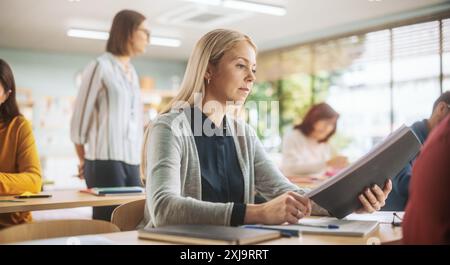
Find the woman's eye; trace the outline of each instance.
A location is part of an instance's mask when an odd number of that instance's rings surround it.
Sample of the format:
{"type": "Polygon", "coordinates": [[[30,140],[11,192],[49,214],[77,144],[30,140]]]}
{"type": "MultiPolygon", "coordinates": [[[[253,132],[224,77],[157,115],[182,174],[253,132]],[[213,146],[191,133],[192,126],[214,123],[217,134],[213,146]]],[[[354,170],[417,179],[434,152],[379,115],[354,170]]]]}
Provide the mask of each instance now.
{"type": "MultiPolygon", "coordinates": [[[[240,69],[247,69],[248,68],[250,70],[246,65],[242,64],[237,64],[237,67],[240,69]]],[[[251,71],[254,73],[252,74],[256,74],[256,69],[251,69],[251,71]]]]}

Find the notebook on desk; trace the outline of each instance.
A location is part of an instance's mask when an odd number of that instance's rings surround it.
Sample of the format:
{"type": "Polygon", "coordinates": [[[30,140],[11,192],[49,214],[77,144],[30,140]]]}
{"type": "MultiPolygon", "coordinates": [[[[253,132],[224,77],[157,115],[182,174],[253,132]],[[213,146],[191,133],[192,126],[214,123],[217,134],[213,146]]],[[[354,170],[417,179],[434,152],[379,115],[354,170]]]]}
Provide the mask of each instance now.
{"type": "Polygon", "coordinates": [[[217,244],[240,245],[252,244],[281,237],[280,232],[267,230],[252,229],[237,227],[206,225],[169,225],[171,226],[166,226],[148,229],[142,229],[138,231],[139,238],[183,244],[217,244]]]}
{"type": "Polygon", "coordinates": [[[375,230],[378,226],[378,221],[370,221],[348,220],[339,220],[335,218],[327,217],[321,218],[301,219],[298,225],[267,225],[263,227],[272,228],[286,230],[295,230],[301,233],[306,234],[318,234],[327,235],[348,236],[363,237],[369,234],[375,230]],[[338,228],[329,228],[326,226],[336,227],[338,228]]]}
{"type": "Polygon", "coordinates": [[[97,188],[93,188],[82,190],[79,192],[91,194],[98,196],[116,196],[133,195],[144,194],[144,189],[141,187],[137,186],[134,186],[130,187],[111,187],[97,188]]]}

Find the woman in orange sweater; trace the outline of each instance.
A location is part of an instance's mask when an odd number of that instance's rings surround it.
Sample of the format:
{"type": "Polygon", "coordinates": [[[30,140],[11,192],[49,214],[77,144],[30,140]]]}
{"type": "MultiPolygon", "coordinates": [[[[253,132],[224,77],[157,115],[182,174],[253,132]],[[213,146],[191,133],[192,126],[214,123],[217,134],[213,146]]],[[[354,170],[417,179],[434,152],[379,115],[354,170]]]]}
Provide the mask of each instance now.
{"type": "MultiPolygon", "coordinates": [[[[38,193],[41,189],[41,172],[39,159],[30,123],[20,114],[16,100],[16,93],[14,77],[11,69],[5,61],[0,58],[0,196],[7,195],[14,195],[26,192],[38,193]]],[[[12,213],[0,214],[0,228],[31,221],[31,214],[28,212],[20,212],[18,213],[12,213]]]]}

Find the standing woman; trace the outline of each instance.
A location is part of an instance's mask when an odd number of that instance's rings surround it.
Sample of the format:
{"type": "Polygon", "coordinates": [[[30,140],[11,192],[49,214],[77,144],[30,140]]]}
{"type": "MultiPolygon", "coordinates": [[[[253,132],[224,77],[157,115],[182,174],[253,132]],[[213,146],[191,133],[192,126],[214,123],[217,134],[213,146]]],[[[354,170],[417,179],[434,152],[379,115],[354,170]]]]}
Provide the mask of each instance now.
{"type": "Polygon", "coordinates": [[[321,177],[341,169],[348,165],[348,161],[346,157],[335,154],[328,141],[335,134],[339,115],[332,107],[325,103],[319,103],[310,108],[301,124],[295,126],[293,130],[289,132],[284,136],[282,150],[283,155],[281,169],[286,176],[316,176],[321,177]]]}
{"type": "MultiPolygon", "coordinates": [[[[0,59],[0,196],[7,195],[17,195],[25,192],[40,193],[42,183],[41,176],[41,168],[31,125],[20,113],[16,100],[16,90],[14,78],[11,68],[4,60],[0,59]]],[[[4,228],[16,224],[28,222],[32,220],[31,213],[27,212],[20,212],[16,213],[6,213],[0,214],[0,228],[4,228]]]]}
{"type": "MultiPolygon", "coordinates": [[[[144,53],[149,42],[150,33],[145,16],[137,12],[129,10],[122,10],[114,17],[105,53],[99,57],[86,68],[83,74],[82,83],[75,105],[71,125],[71,138],[74,143],[79,160],[79,176],[86,179],[87,187],[108,187],[137,186],[141,185],[139,174],[140,152],[143,131],[142,118],[142,106],[138,76],[133,66],[130,62],[131,57],[144,53]]],[[[93,218],[110,221],[111,214],[115,207],[93,207],[93,218]]]]}
{"type": "MultiPolygon", "coordinates": [[[[146,181],[147,200],[143,223],[148,227],[160,226],[172,224],[197,224],[236,225],[256,223],[267,224],[297,223],[299,219],[310,214],[326,214],[326,211],[314,204],[304,195],[305,191],[288,181],[269,158],[255,132],[248,124],[234,119],[228,113],[228,107],[243,105],[255,82],[256,60],[256,46],[249,37],[237,31],[218,29],[208,33],[199,40],[190,56],[180,91],[172,103],[146,131],[143,150],[142,171],[146,181]],[[255,191],[269,201],[261,204],[253,204],[255,191]]],[[[360,198],[365,211],[373,211],[380,208],[390,190],[390,181],[383,191],[377,185],[360,198]]]]}

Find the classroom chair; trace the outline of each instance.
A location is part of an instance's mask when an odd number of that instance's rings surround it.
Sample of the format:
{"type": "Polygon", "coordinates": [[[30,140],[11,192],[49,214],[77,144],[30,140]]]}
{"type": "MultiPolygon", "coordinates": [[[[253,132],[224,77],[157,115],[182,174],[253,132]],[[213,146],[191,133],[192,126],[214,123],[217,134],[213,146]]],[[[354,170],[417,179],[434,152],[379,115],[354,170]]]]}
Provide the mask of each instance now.
{"type": "Polygon", "coordinates": [[[141,199],[123,204],[119,206],[113,211],[111,221],[114,224],[122,231],[130,231],[135,230],[138,225],[142,220],[144,216],[145,203],[145,199],[141,199]]]}
{"type": "Polygon", "coordinates": [[[120,232],[119,228],[115,225],[109,222],[98,220],[52,220],[50,221],[42,221],[17,225],[0,230],[0,244],[4,244],[25,241],[43,239],[61,237],[79,236],[81,235],[120,232]]]}

